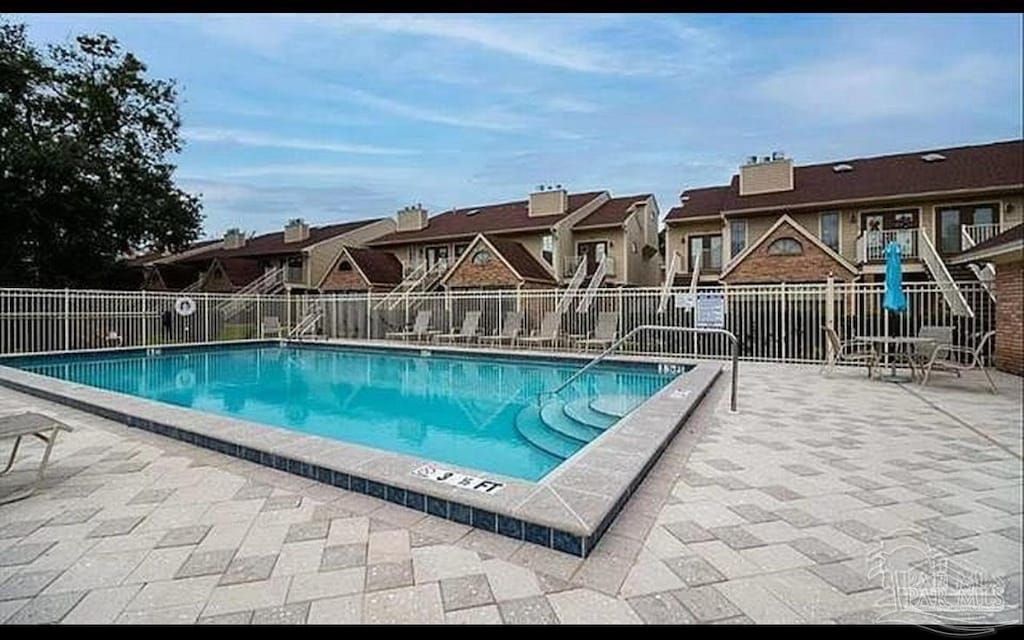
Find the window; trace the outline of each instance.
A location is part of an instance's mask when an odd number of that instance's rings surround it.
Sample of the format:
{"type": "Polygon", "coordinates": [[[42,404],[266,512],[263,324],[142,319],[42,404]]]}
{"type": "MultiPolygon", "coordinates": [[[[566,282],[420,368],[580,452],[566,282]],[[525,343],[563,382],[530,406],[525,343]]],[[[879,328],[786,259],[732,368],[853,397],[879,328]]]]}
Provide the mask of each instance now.
{"type": "Polygon", "coordinates": [[[444,262],[447,263],[449,255],[448,254],[448,245],[439,245],[437,246],[429,246],[425,248],[425,254],[428,267],[432,267],[436,264],[444,262]]]}
{"type": "Polygon", "coordinates": [[[735,257],[746,248],[747,240],[747,222],[744,220],[735,220],[730,222],[730,258],[735,257]]]}
{"type": "Polygon", "coordinates": [[[456,258],[460,257],[469,247],[470,243],[457,243],[454,248],[456,258]]]}
{"type": "Polygon", "coordinates": [[[720,270],[722,265],[722,235],[713,235],[689,236],[689,248],[690,250],[689,261],[690,272],[693,270],[698,256],[701,258],[701,271],[711,271],[720,270]]]}
{"type": "Polygon", "coordinates": [[[553,250],[554,240],[553,235],[549,233],[542,237],[542,255],[545,261],[547,261],[549,265],[553,265],[553,250]]]}
{"type": "Polygon", "coordinates": [[[481,266],[488,264],[491,260],[492,256],[491,252],[486,249],[482,249],[477,251],[473,254],[472,259],[473,264],[481,266]]]}
{"type": "Polygon", "coordinates": [[[803,254],[802,244],[797,240],[793,238],[779,238],[771,243],[767,251],[768,255],[777,256],[798,256],[803,254]]]}
{"type": "Polygon", "coordinates": [[[819,236],[823,243],[835,251],[839,253],[840,247],[839,231],[840,227],[840,212],[834,211],[820,214],[820,223],[819,236]]]}
{"type": "Polygon", "coordinates": [[[353,269],[352,265],[346,260],[342,261],[338,264],[338,271],[345,272],[352,271],[353,269]]]}

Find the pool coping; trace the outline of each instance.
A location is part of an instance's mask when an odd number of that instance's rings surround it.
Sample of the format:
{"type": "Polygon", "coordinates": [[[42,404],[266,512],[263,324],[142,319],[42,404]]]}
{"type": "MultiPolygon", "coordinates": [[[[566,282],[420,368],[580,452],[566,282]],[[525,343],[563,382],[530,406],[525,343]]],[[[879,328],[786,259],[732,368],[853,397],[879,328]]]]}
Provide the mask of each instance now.
{"type": "MultiPolygon", "coordinates": [[[[461,466],[377,449],[264,424],[217,415],[62,380],[0,365],[0,385],[86,411],[135,427],[431,514],[499,534],[586,558],[722,371],[722,364],[713,362],[686,363],[693,368],[671,380],[650,398],[535,483],[461,466]],[[500,482],[503,486],[494,494],[447,484],[415,474],[414,470],[430,464],[470,476],[500,482]]],[[[264,340],[244,342],[330,349],[356,346],[390,350],[486,356],[587,361],[593,355],[513,350],[496,350],[373,341],[315,341],[264,340]]],[[[681,364],[685,360],[665,357],[614,357],[610,361],[681,364]]],[[[195,349],[198,345],[162,346],[160,350],[195,349]]],[[[133,349],[120,348],[106,351],[123,355],[133,349]]],[[[209,348],[226,346],[214,342],[209,348]]]]}

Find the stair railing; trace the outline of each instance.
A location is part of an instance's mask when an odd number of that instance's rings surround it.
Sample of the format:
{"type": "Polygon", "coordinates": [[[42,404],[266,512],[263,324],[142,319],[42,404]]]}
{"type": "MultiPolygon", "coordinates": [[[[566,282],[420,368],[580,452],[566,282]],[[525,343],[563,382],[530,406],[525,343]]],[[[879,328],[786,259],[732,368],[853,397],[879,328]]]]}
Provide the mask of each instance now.
{"type": "Polygon", "coordinates": [[[731,342],[731,359],[732,369],[731,374],[730,409],[733,413],[737,411],[737,392],[739,343],[736,335],[726,329],[686,327],[655,325],[641,325],[632,329],[616,341],[603,352],[595,357],[558,386],[552,390],[540,392],[537,396],[537,406],[541,406],[544,398],[549,396],[556,395],[574,382],[585,373],[601,362],[620,346],[638,333],[645,332],[690,333],[703,334],[722,335],[731,342]]]}

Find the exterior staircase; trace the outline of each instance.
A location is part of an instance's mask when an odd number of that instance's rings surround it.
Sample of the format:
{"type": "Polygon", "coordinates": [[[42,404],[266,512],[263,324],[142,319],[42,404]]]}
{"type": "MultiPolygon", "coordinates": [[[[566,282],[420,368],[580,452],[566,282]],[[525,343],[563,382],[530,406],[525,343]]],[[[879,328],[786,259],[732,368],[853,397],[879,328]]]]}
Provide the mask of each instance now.
{"type": "Polygon", "coordinates": [[[918,252],[931,276],[939,286],[945,301],[954,315],[974,318],[974,313],[950,273],[947,267],[939,255],[924,229],[920,227],[919,232],[918,252]]]}
{"type": "MultiPolygon", "coordinates": [[[[604,256],[600,261],[585,290],[576,309],[577,313],[586,313],[589,309],[593,299],[608,273],[608,257],[604,256]]],[[[586,266],[586,261],[583,261],[583,265],[586,266]]]]}
{"type": "Polygon", "coordinates": [[[319,323],[324,316],[324,309],[321,301],[314,301],[294,326],[290,330],[288,334],[290,338],[300,338],[315,335],[315,331],[319,323]]]}
{"type": "Polygon", "coordinates": [[[232,318],[242,311],[251,302],[247,299],[252,296],[270,294],[279,292],[284,286],[284,268],[277,268],[266,273],[262,276],[251,282],[231,295],[227,300],[220,303],[216,308],[226,320],[232,318]]]}
{"type": "MultiPolygon", "coordinates": [[[[995,276],[995,265],[989,262],[981,266],[971,263],[967,265],[969,269],[973,274],[981,283],[992,300],[995,300],[994,282],[995,276]]],[[[961,227],[961,233],[962,247],[965,251],[973,247],[977,244],[972,235],[968,232],[966,224],[961,227]]]]}
{"type": "Polygon", "coordinates": [[[585,279],[587,270],[587,260],[580,260],[565,290],[556,305],[556,311],[563,314],[568,308],[575,294],[579,289],[585,279]]]}
{"type": "Polygon", "coordinates": [[[446,272],[448,265],[446,261],[440,261],[430,265],[426,262],[422,262],[409,271],[403,280],[374,305],[374,310],[384,308],[391,311],[408,298],[411,293],[428,291],[436,285],[446,272]]]}
{"type": "Polygon", "coordinates": [[[668,268],[666,270],[663,284],[662,285],[657,313],[662,315],[667,309],[669,300],[671,296],[671,290],[674,283],[675,277],[682,263],[680,252],[674,252],[668,268]]]}
{"type": "Polygon", "coordinates": [[[556,396],[549,399],[539,407],[533,404],[524,407],[515,418],[517,433],[534,447],[558,459],[567,459],[614,424],[627,413],[644,401],[642,396],[617,396],[585,396],[566,401],[556,396]]]}

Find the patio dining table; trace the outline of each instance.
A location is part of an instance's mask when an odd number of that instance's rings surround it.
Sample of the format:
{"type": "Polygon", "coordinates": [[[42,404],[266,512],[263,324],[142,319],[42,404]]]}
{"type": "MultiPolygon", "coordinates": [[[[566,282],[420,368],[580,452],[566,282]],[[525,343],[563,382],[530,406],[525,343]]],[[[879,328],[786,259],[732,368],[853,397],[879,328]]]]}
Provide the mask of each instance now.
{"type": "MultiPolygon", "coordinates": [[[[895,355],[890,345],[894,345],[900,350],[896,353],[904,353],[907,346],[933,344],[937,342],[936,338],[908,336],[904,337],[882,336],[868,336],[859,338],[860,341],[870,344],[881,360],[884,355],[883,369],[886,366],[890,367],[890,375],[879,378],[888,382],[908,382],[913,380],[913,375],[909,377],[896,375],[896,360],[891,356],[895,355]],[[879,348],[885,348],[880,353],[879,348]]],[[[913,374],[913,362],[908,359],[908,364],[913,374]]]]}

